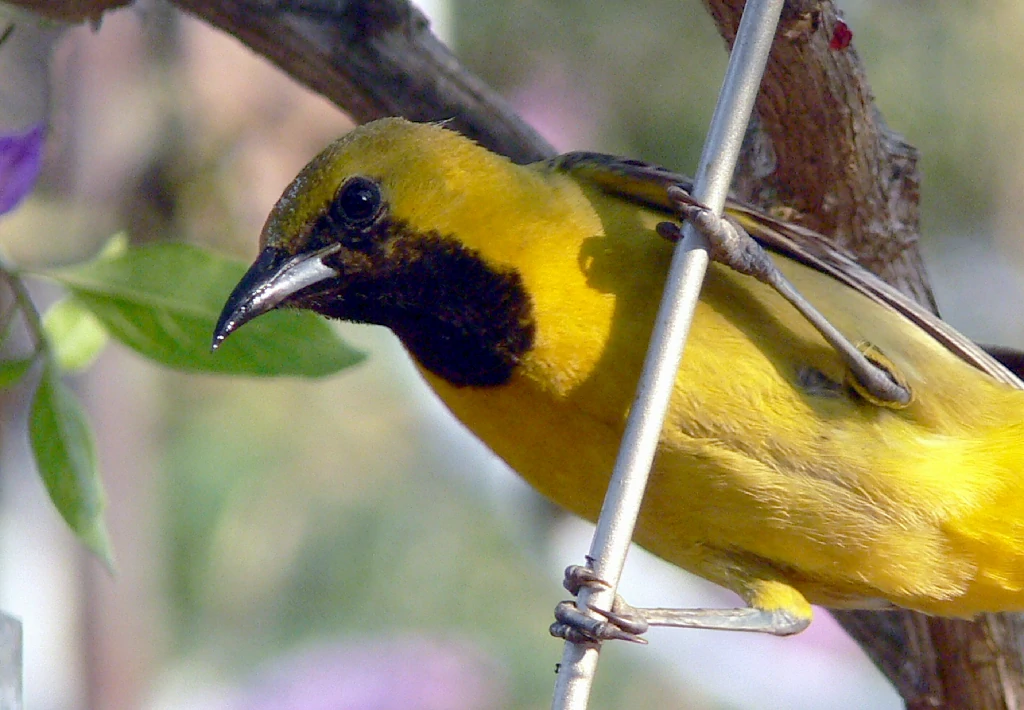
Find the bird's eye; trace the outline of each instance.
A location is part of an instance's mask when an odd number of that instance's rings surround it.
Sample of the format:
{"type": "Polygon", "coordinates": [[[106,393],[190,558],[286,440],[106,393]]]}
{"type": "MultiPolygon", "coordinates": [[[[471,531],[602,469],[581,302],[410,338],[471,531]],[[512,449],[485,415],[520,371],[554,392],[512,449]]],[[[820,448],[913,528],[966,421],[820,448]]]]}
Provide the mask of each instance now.
{"type": "Polygon", "coordinates": [[[358,227],[366,226],[373,222],[380,212],[383,203],[380,189],[377,183],[367,178],[361,177],[353,177],[344,183],[333,202],[332,211],[336,219],[347,226],[358,227]]]}

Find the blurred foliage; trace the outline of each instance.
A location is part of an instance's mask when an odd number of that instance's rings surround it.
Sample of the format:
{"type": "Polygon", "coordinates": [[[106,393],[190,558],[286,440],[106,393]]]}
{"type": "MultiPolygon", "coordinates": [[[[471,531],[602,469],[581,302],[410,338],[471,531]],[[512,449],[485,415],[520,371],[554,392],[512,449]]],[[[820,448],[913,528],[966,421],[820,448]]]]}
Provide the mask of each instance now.
{"type": "MultiPolygon", "coordinates": [[[[456,47],[461,59],[504,92],[516,96],[539,75],[556,67],[568,74],[573,91],[561,95],[559,110],[586,123],[596,112],[600,129],[585,145],[559,147],[604,150],[647,159],[692,174],[725,67],[724,43],[701,4],[643,0],[637,3],[547,2],[532,0],[515,4],[516,12],[501,2],[458,2],[456,14],[456,47]],[[594,98],[592,104],[578,98],[580,93],[594,98]]],[[[921,151],[924,176],[924,233],[941,236],[988,221],[1003,195],[1005,172],[992,166],[1016,169],[1024,136],[1024,115],[1017,100],[1024,73],[1019,57],[1023,29],[1021,5],[1011,0],[988,3],[853,0],[839,3],[854,32],[854,46],[867,66],[869,79],[887,123],[921,151]]]]}
{"type": "Polygon", "coordinates": [[[992,227],[988,221],[1004,199],[1008,172],[1019,172],[1024,123],[1019,94],[1024,72],[1018,56],[1024,26],[1020,3],[1003,1],[984,3],[942,0],[931,3],[909,2],[862,2],[850,4],[848,15],[858,29],[855,40],[876,93],[878,104],[890,126],[904,135],[922,154],[924,233],[943,237],[955,231],[992,227]]]}
{"type": "MultiPolygon", "coordinates": [[[[401,637],[406,635],[469,640],[499,662],[506,676],[508,698],[495,698],[495,707],[542,708],[549,704],[559,646],[545,631],[554,605],[561,597],[555,580],[538,570],[538,560],[479,497],[481,492],[452,477],[450,469],[480,461],[471,451],[439,451],[428,443],[447,422],[424,422],[422,407],[409,406],[411,373],[389,338],[355,329],[376,357],[330,388],[313,388],[293,382],[268,383],[238,399],[223,385],[189,379],[176,382],[169,404],[166,494],[169,598],[174,612],[177,654],[215,660],[227,674],[238,675],[285,650],[341,636],[401,637]]],[[[592,707],[694,707],[686,695],[613,653],[602,673],[605,686],[592,707]]]]}
{"type": "Polygon", "coordinates": [[[13,303],[0,317],[0,380],[6,388],[23,384],[34,360],[39,360],[41,372],[32,401],[28,430],[36,466],[55,507],[81,541],[113,571],[113,554],[103,514],[105,501],[97,465],[90,422],[74,394],[62,381],[62,374],[86,369],[100,354],[111,336],[147,359],[181,370],[241,375],[323,377],[361,362],[364,355],[343,343],[325,321],[309,313],[274,313],[274,318],[245,331],[217,356],[210,349],[211,334],[223,301],[245,271],[245,265],[189,245],[170,243],[127,249],[123,239],[114,238],[95,260],[38,273],[65,286],[72,295],[57,302],[41,318],[18,269],[0,259],[0,277],[9,288],[13,303]],[[32,345],[11,347],[13,324],[20,316],[32,345]],[[30,349],[28,358],[18,351],[30,349]]]}
{"type": "Polygon", "coordinates": [[[528,117],[535,113],[534,101],[551,101],[548,111],[580,126],[600,127],[584,139],[586,144],[558,145],[558,149],[593,149],[639,157],[671,166],[695,166],[728,58],[712,21],[701,4],[645,0],[633,3],[553,2],[531,0],[517,3],[513,13],[504,2],[455,2],[455,49],[461,60],[499,90],[516,98],[517,105],[528,117]],[[564,73],[567,90],[557,95],[532,92],[551,72],[564,73]],[[682,58],[701,57],[699,64],[682,58]]]}

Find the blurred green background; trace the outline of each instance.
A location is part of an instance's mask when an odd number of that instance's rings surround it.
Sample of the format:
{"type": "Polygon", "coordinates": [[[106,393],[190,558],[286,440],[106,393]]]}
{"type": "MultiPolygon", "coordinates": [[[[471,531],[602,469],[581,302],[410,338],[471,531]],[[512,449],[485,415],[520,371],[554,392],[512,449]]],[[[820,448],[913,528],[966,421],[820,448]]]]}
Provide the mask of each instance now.
{"type": "MultiPolygon", "coordinates": [[[[74,383],[96,426],[119,574],[112,578],[79,550],[43,494],[24,445],[26,388],[0,393],[0,606],[25,621],[27,706],[37,710],[73,708],[547,708],[561,646],[546,635],[564,564],[580,561],[589,543],[587,528],[539,501],[450,417],[421,383],[390,334],[373,328],[342,326],[346,338],[371,354],[366,363],[327,381],[266,381],[188,376],[160,369],[115,346],[74,383]]],[[[234,41],[157,2],[142,2],[106,17],[98,31],[77,27],[60,39],[53,67],[52,129],[43,183],[27,204],[0,220],[0,247],[18,264],[54,264],[84,259],[122,228],[134,242],[183,239],[251,260],[263,218],[300,166],[350,125],[338,109],[303,89],[234,41]]],[[[884,115],[922,153],[924,245],[942,310],[954,324],[981,340],[1022,346],[1019,216],[1024,119],[1023,6],[1015,0],[985,3],[860,0],[841,4],[884,115]]],[[[700,4],[645,0],[632,3],[463,0],[431,9],[460,58],[508,97],[558,148],[615,151],[692,173],[725,65],[724,47],[700,4]]],[[[655,632],[650,648],[609,645],[591,706],[595,708],[896,708],[899,699],[824,613],[808,633],[786,640],[700,632],[655,632]]],[[[665,605],[732,604],[732,597],[635,553],[623,589],[633,603],[665,605]]],[[[56,295],[42,285],[36,294],[42,304],[56,295]]]]}

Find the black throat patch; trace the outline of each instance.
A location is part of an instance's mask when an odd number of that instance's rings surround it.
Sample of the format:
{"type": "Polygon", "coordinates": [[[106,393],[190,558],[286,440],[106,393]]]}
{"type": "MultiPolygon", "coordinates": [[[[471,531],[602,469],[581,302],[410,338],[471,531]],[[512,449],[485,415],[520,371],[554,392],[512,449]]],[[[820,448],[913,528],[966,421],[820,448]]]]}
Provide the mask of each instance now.
{"type": "Polygon", "coordinates": [[[388,326],[423,367],[456,386],[488,387],[506,383],[522,357],[533,347],[535,328],[531,301],[517,270],[489,265],[479,253],[462,245],[456,238],[435,233],[418,233],[391,219],[378,227],[374,237],[335,254],[324,261],[341,274],[312,293],[296,298],[292,305],[309,308],[329,317],[388,326]]]}

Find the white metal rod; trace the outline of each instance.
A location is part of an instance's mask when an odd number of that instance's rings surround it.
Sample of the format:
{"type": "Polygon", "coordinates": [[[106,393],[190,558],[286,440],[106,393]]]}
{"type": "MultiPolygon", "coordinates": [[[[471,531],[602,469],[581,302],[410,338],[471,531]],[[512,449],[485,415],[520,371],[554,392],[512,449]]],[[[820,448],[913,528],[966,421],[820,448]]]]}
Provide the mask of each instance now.
{"type": "MultiPolygon", "coordinates": [[[[626,558],[686,340],[708,263],[707,245],[688,223],[673,257],[637,390],[589,554],[592,567],[599,577],[611,585],[608,589],[582,588],[577,601],[579,609],[586,610],[589,604],[606,609],[610,607],[626,558]]],[[[717,213],[721,213],[774,35],[784,0],[748,0],[741,22],[695,178],[694,197],[717,213]]],[[[586,710],[599,654],[598,648],[566,642],[556,681],[552,710],[586,710]]]]}

